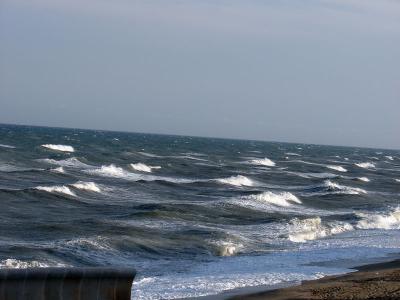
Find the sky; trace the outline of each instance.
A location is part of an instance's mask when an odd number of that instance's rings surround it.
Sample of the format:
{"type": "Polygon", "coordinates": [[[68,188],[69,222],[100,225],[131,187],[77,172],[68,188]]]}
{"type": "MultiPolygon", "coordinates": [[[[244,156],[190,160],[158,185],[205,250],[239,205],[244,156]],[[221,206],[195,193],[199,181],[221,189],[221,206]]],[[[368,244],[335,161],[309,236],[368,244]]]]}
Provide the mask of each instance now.
{"type": "Polygon", "coordinates": [[[130,0],[0,0],[0,123],[7,123],[217,137],[400,149],[400,0],[297,0],[130,0]]]}

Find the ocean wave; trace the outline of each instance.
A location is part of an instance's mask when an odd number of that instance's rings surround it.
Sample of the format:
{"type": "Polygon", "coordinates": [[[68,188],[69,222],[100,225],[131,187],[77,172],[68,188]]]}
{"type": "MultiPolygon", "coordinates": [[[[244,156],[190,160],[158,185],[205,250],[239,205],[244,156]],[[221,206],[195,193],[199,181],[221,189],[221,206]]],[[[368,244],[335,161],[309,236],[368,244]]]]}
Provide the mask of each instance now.
{"type": "Polygon", "coordinates": [[[201,181],[202,180],[197,180],[182,178],[178,178],[159,176],[140,174],[129,172],[120,167],[118,167],[113,164],[109,165],[104,165],[99,168],[95,169],[85,170],[86,173],[100,176],[117,178],[132,181],[162,181],[174,183],[192,183],[201,181]]]}
{"type": "Polygon", "coordinates": [[[351,224],[344,222],[336,222],[324,225],[323,225],[320,217],[310,218],[301,220],[296,218],[292,220],[289,229],[289,234],[288,239],[293,242],[299,243],[303,243],[307,241],[312,240],[323,238],[329,236],[339,234],[348,231],[354,230],[354,228],[351,224]]]}
{"type": "Polygon", "coordinates": [[[140,152],[136,152],[144,156],[154,158],[158,158],[163,157],[155,154],[144,152],[138,151],[140,152]]]}
{"type": "Polygon", "coordinates": [[[309,179],[310,178],[318,178],[322,179],[335,178],[341,177],[339,175],[331,173],[324,172],[320,173],[314,173],[308,172],[310,173],[297,172],[287,171],[284,173],[295,175],[300,177],[309,179]]]}
{"type": "Polygon", "coordinates": [[[271,167],[276,165],[276,163],[271,160],[267,158],[262,158],[264,159],[255,159],[250,161],[251,164],[258,165],[267,166],[271,167]]]}
{"type": "Polygon", "coordinates": [[[34,260],[30,261],[24,261],[12,258],[10,258],[0,261],[0,268],[22,269],[28,268],[32,268],[53,267],[63,267],[67,266],[65,264],[57,263],[51,262],[53,263],[46,263],[34,260]]]}
{"type": "Polygon", "coordinates": [[[365,182],[370,182],[370,179],[366,177],[358,177],[357,180],[365,182]]]}
{"type": "Polygon", "coordinates": [[[41,146],[49,149],[64,152],[73,152],[76,150],[71,146],[67,145],[63,145],[47,144],[46,144],[41,145],[41,146]]]}
{"type": "Polygon", "coordinates": [[[359,188],[341,185],[337,183],[333,182],[329,180],[327,180],[321,185],[324,187],[330,192],[332,192],[338,194],[352,194],[356,195],[361,194],[367,194],[367,191],[363,189],[359,188]]]}
{"type": "Polygon", "coordinates": [[[400,183],[400,179],[395,179],[395,181],[400,183]]]}
{"type": "Polygon", "coordinates": [[[286,152],[285,154],[289,156],[301,156],[301,154],[290,152],[286,152]]]}
{"type": "Polygon", "coordinates": [[[267,191],[260,194],[251,195],[249,196],[245,196],[244,198],[252,200],[260,201],[264,202],[278,206],[287,207],[291,206],[293,203],[302,204],[301,200],[296,197],[296,196],[289,192],[274,193],[269,191],[267,191]]]}
{"type": "Polygon", "coordinates": [[[238,175],[236,176],[232,176],[228,178],[224,178],[216,179],[217,182],[234,186],[239,186],[237,187],[244,186],[253,186],[255,185],[254,181],[253,181],[247,177],[242,175],[238,175]]]}
{"type": "Polygon", "coordinates": [[[82,162],[77,158],[76,157],[72,157],[67,159],[61,160],[47,159],[49,158],[43,159],[38,159],[38,161],[43,162],[50,164],[57,165],[64,167],[86,168],[92,167],[82,162]]]}
{"type": "Polygon", "coordinates": [[[100,188],[96,183],[92,182],[88,182],[78,181],[77,183],[71,184],[71,186],[77,189],[89,191],[100,193],[101,193],[101,189],[100,188]]]}
{"type": "Polygon", "coordinates": [[[138,163],[134,164],[130,164],[130,165],[134,170],[144,172],[148,172],[148,173],[152,172],[152,169],[159,169],[162,167],[158,166],[149,166],[143,163],[138,163]]]}
{"type": "Polygon", "coordinates": [[[63,174],[65,173],[65,171],[63,167],[56,167],[58,168],[50,169],[51,172],[63,174]]]}
{"type": "Polygon", "coordinates": [[[337,165],[327,165],[326,167],[330,169],[331,169],[341,172],[347,172],[347,168],[346,170],[344,167],[337,165]]]}
{"type": "Polygon", "coordinates": [[[355,163],[355,165],[361,168],[369,169],[374,168],[375,168],[375,165],[373,163],[369,162],[364,162],[360,163],[355,163]]]}
{"type": "Polygon", "coordinates": [[[236,254],[243,248],[243,244],[237,244],[233,242],[229,241],[212,241],[211,244],[213,245],[214,251],[217,256],[232,256],[236,254]]]}
{"type": "Polygon", "coordinates": [[[0,144],[0,147],[5,148],[14,149],[17,147],[9,145],[5,144],[0,144]]]}
{"type": "Polygon", "coordinates": [[[67,186],[39,186],[35,187],[36,190],[45,191],[50,193],[54,193],[63,194],[71,196],[76,197],[76,194],[67,186]]]}
{"type": "Polygon", "coordinates": [[[394,160],[393,156],[386,156],[384,157],[392,161],[394,160]]]}
{"type": "Polygon", "coordinates": [[[400,229],[400,207],[396,207],[393,211],[383,214],[359,213],[357,215],[362,219],[356,224],[357,228],[362,229],[400,229]]]}

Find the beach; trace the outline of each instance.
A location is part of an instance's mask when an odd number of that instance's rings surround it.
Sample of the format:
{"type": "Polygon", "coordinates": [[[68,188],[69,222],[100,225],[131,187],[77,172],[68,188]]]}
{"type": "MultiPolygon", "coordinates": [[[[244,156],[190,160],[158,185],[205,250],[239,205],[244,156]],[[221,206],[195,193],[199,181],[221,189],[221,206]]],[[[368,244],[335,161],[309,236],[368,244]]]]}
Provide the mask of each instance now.
{"type": "Polygon", "coordinates": [[[400,260],[395,260],[390,262],[380,263],[357,267],[357,271],[343,275],[333,276],[328,276],[317,280],[303,281],[301,285],[245,295],[239,295],[227,299],[266,300],[313,299],[317,300],[328,299],[336,299],[340,300],[351,299],[400,299],[400,260]]]}

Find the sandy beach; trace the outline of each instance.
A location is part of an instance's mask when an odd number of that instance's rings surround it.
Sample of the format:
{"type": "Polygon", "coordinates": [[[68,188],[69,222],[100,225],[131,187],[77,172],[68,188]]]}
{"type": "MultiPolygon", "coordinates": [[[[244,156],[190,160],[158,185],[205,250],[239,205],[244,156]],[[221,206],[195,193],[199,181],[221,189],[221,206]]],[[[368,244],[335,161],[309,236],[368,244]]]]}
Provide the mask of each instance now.
{"type": "Polygon", "coordinates": [[[227,299],[266,300],[313,299],[336,299],[340,300],[353,299],[400,299],[400,260],[395,260],[390,262],[373,264],[355,268],[359,271],[337,276],[329,276],[316,280],[308,281],[304,281],[301,285],[251,294],[231,297],[227,299]]]}

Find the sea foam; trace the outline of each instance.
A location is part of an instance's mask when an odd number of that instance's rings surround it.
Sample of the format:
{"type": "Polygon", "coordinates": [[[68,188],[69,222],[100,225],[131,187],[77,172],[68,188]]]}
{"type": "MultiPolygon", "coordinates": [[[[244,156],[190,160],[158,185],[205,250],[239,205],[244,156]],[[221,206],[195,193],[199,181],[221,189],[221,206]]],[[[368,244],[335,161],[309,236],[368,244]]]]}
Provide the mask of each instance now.
{"type": "Polygon", "coordinates": [[[267,158],[262,158],[264,159],[255,159],[250,161],[251,164],[258,165],[267,166],[271,167],[277,165],[273,161],[267,158]]]}
{"type": "Polygon", "coordinates": [[[75,151],[73,147],[68,145],[62,145],[48,144],[44,144],[41,146],[52,150],[54,150],[64,152],[73,152],[75,151]]]}
{"type": "Polygon", "coordinates": [[[327,188],[329,190],[328,191],[339,194],[351,194],[355,195],[362,194],[367,194],[367,191],[363,189],[359,188],[341,185],[332,181],[328,180],[325,180],[322,186],[327,188]]]}
{"type": "Polygon", "coordinates": [[[341,172],[347,172],[347,168],[346,170],[344,167],[336,165],[327,165],[326,167],[330,169],[331,169],[341,172]]]}
{"type": "Polygon", "coordinates": [[[134,164],[130,164],[130,165],[134,170],[144,172],[148,172],[148,173],[152,172],[152,169],[159,169],[162,167],[158,166],[149,166],[143,163],[138,163],[134,164]]]}
{"type": "Polygon", "coordinates": [[[254,182],[250,179],[248,177],[241,175],[236,175],[238,176],[233,176],[228,178],[224,178],[216,179],[217,182],[234,186],[254,186],[254,182]]]}
{"type": "Polygon", "coordinates": [[[17,147],[13,146],[4,144],[0,144],[0,147],[5,148],[14,149],[17,147]]]}
{"type": "Polygon", "coordinates": [[[252,195],[245,197],[246,199],[250,199],[264,202],[278,206],[287,207],[291,206],[294,203],[301,204],[302,202],[296,196],[289,192],[274,193],[269,191],[267,191],[260,194],[252,195]]]}
{"type": "Polygon", "coordinates": [[[357,214],[361,219],[357,224],[357,228],[364,229],[400,229],[400,206],[395,209],[385,214],[381,214],[361,213],[357,214]]]}
{"type": "Polygon", "coordinates": [[[86,164],[82,162],[77,158],[76,157],[72,157],[67,159],[62,160],[46,159],[40,159],[37,161],[44,162],[49,164],[58,165],[64,167],[86,168],[91,167],[91,166],[86,164]]]}
{"type": "Polygon", "coordinates": [[[101,191],[100,187],[95,183],[93,182],[88,182],[78,181],[77,183],[71,184],[71,186],[77,189],[89,191],[100,193],[101,191]]]}
{"type": "Polygon", "coordinates": [[[322,238],[333,235],[342,233],[347,231],[354,230],[354,228],[351,224],[343,222],[335,222],[327,225],[323,225],[320,217],[315,217],[301,220],[297,218],[291,221],[291,225],[289,228],[289,234],[288,239],[293,242],[302,243],[311,240],[322,238]]]}
{"type": "Polygon", "coordinates": [[[375,165],[373,163],[369,162],[364,162],[360,163],[356,163],[355,165],[361,168],[369,169],[374,168],[375,168],[375,165]]]}
{"type": "Polygon", "coordinates": [[[75,197],[76,195],[69,187],[65,186],[36,186],[35,189],[48,192],[50,193],[54,193],[63,194],[75,197]]]}

